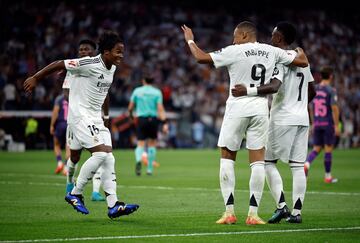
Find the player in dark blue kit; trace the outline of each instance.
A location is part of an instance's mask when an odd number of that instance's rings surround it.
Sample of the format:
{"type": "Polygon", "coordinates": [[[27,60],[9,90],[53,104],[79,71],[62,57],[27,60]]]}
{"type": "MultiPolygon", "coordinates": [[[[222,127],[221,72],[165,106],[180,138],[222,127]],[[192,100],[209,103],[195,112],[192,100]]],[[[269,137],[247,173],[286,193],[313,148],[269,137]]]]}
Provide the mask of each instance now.
{"type": "Polygon", "coordinates": [[[61,147],[65,145],[66,155],[66,159],[70,156],[70,151],[66,143],[67,116],[68,110],[68,97],[66,93],[56,96],[52,113],[50,127],[50,134],[53,135],[54,151],[56,157],[57,165],[55,172],[57,174],[63,171],[63,174],[66,175],[66,171],[62,157],[61,147]]]}
{"type": "Polygon", "coordinates": [[[335,142],[335,134],[337,137],[340,133],[339,122],[339,109],[337,103],[337,97],[336,90],[332,87],[330,85],[334,77],[332,67],[326,66],[321,69],[321,74],[322,80],[316,87],[316,95],[312,103],[313,125],[313,132],[314,146],[312,152],[308,156],[307,161],[305,164],[305,172],[307,176],[311,164],[324,147],[325,153],[324,158],[325,174],[324,183],[336,183],[337,179],[332,177],[331,173],[332,159],[332,153],[335,142]]]}

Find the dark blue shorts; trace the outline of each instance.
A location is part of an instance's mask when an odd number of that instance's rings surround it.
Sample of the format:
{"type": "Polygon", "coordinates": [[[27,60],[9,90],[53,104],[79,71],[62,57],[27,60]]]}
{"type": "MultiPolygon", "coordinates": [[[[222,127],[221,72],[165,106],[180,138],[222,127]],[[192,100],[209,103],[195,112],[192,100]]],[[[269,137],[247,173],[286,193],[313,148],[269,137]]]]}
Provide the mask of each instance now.
{"type": "Polygon", "coordinates": [[[67,123],[65,122],[59,122],[61,123],[57,123],[55,127],[54,136],[62,143],[64,143],[66,140],[66,135],[67,123]]]}
{"type": "Polygon", "coordinates": [[[314,145],[318,145],[320,146],[327,145],[334,145],[335,143],[335,130],[333,126],[323,126],[319,127],[315,127],[313,137],[314,135],[314,145]]]}

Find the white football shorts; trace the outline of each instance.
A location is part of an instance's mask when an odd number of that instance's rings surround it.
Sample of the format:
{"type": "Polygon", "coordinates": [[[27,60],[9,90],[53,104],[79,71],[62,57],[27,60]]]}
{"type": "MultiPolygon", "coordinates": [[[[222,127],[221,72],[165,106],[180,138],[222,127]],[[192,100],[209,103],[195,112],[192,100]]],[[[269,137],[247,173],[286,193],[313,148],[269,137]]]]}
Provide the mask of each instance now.
{"type": "Polygon", "coordinates": [[[308,136],[309,128],[308,126],[292,125],[277,125],[270,121],[269,130],[269,136],[266,150],[265,155],[265,160],[277,160],[279,159],[284,162],[292,161],[297,162],[305,162],[308,150],[308,136]]]}
{"type": "Polygon", "coordinates": [[[225,115],[221,128],[218,141],[218,147],[225,147],[232,151],[237,151],[240,149],[243,138],[246,137],[246,145],[247,149],[253,150],[257,150],[262,148],[266,146],[267,141],[268,131],[269,119],[267,115],[260,116],[244,117],[234,117],[225,115]]]}
{"type": "Polygon", "coordinates": [[[82,118],[78,123],[74,124],[68,124],[67,131],[67,141],[68,145],[71,150],[79,150],[83,148],[92,148],[101,144],[104,144],[108,146],[112,146],[111,134],[108,128],[104,126],[104,124],[102,121],[96,122],[89,120],[91,119],[82,118]]]}

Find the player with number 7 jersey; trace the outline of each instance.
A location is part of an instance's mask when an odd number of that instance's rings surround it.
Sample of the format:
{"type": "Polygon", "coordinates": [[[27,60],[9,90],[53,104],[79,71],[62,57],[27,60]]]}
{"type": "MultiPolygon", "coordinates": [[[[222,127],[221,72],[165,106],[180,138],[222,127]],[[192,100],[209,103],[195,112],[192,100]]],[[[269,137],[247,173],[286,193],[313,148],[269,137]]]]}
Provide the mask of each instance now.
{"type": "Polygon", "coordinates": [[[224,117],[219,136],[218,145],[221,150],[220,169],[220,185],[225,207],[225,211],[223,215],[216,223],[221,224],[232,224],[236,222],[234,211],[235,174],[234,169],[237,152],[240,148],[243,139],[246,137],[246,146],[249,152],[249,159],[251,171],[249,186],[250,195],[248,216],[245,223],[252,225],[265,223],[262,219],[258,217],[258,209],[261,199],[265,180],[264,155],[264,151],[267,139],[268,127],[268,102],[266,97],[256,96],[257,92],[257,88],[268,83],[272,75],[276,63],[285,64],[292,64],[305,67],[309,64],[304,53],[300,49],[298,54],[286,51],[276,47],[257,42],[257,30],[254,24],[248,21],[244,21],[237,25],[234,31],[234,37],[233,44],[217,51],[209,53],[205,53],[195,44],[193,35],[191,29],[184,25],[182,28],[186,40],[193,55],[199,63],[205,63],[214,64],[215,68],[226,67],[229,74],[231,88],[241,84],[254,96],[247,96],[237,97],[233,96],[230,89],[226,107],[224,117]]]}

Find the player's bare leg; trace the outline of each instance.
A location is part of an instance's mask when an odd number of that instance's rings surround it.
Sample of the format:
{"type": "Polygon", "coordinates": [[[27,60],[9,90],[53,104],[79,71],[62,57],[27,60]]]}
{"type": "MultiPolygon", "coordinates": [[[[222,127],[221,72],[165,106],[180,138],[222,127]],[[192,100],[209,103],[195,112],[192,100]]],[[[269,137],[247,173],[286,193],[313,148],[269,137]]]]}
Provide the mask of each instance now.
{"type": "Polygon", "coordinates": [[[234,201],[235,179],[235,172],[234,167],[237,153],[236,151],[232,151],[225,147],[221,147],[220,171],[219,175],[221,192],[224,200],[225,207],[225,211],[220,219],[215,222],[218,224],[235,224],[237,220],[234,211],[234,201]]]}

